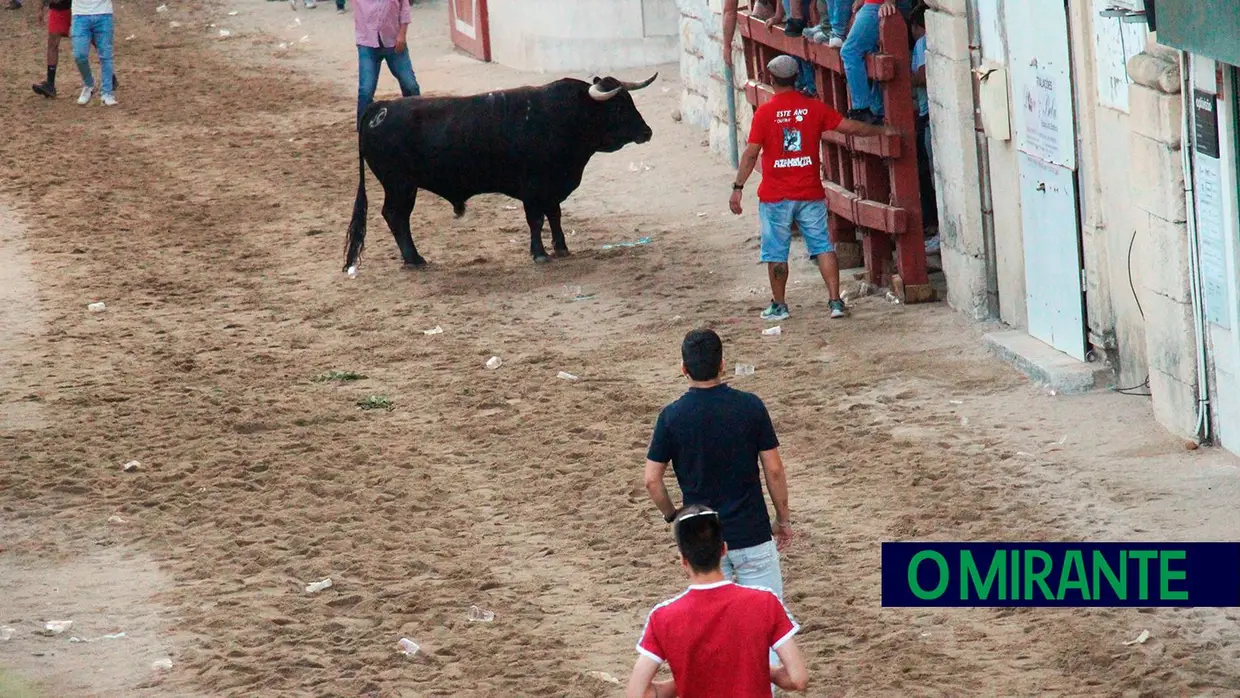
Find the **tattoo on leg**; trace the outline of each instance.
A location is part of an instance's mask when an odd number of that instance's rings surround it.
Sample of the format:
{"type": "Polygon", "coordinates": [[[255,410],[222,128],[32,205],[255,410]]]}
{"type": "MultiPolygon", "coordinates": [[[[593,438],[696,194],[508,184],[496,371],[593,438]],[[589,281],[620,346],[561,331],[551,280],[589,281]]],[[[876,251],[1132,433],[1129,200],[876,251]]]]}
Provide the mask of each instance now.
{"type": "Polygon", "coordinates": [[[784,278],[788,275],[789,269],[787,263],[776,263],[771,271],[776,278],[784,278]]]}

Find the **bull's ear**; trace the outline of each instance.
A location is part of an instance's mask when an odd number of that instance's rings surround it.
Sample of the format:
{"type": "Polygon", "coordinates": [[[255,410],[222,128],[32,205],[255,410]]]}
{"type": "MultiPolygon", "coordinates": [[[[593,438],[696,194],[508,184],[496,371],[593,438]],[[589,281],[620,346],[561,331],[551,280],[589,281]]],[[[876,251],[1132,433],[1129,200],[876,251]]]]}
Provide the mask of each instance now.
{"type": "Polygon", "coordinates": [[[597,85],[601,80],[598,76],[593,76],[592,80],[592,84],[593,84],[597,85]]]}

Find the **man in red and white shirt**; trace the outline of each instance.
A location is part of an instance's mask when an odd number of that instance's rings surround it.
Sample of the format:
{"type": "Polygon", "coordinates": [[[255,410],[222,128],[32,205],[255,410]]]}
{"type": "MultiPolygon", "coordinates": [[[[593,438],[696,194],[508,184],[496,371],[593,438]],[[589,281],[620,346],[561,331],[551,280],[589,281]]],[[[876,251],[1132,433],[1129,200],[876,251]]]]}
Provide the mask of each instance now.
{"type": "Polygon", "coordinates": [[[815,259],[828,290],[831,318],[845,317],[846,309],[839,292],[839,271],[835,250],[827,232],[827,211],[820,164],[822,136],[829,131],[859,136],[880,135],[886,132],[884,128],[845,118],[822,101],[804,96],[794,90],[798,67],[795,59],[787,55],[774,58],[768,64],[775,95],[755,111],[747,147],[741,160],[730,202],[731,212],[742,214],[741,193],[760,156],[762,160],[762,180],[758,190],[761,231],[761,262],[766,263],[772,292],[772,303],[762,314],[763,320],[778,321],[790,316],[785,296],[792,223],[796,224],[805,240],[811,258],[815,259]]]}
{"type": "Polygon", "coordinates": [[[793,638],[799,628],[777,596],[770,590],[738,585],[724,578],[720,563],[726,551],[719,514],[699,504],[684,508],[676,519],[675,532],[682,563],[692,583],[684,593],[653,608],[636,649],[639,653],[626,693],[627,698],[721,698],[770,698],[773,684],[790,691],[803,691],[808,683],[808,673],[793,638]],[[674,677],[670,681],[654,682],[654,676],[665,661],[674,677]],[[777,667],[770,666],[769,651],[774,650],[782,665],[777,667]]]}

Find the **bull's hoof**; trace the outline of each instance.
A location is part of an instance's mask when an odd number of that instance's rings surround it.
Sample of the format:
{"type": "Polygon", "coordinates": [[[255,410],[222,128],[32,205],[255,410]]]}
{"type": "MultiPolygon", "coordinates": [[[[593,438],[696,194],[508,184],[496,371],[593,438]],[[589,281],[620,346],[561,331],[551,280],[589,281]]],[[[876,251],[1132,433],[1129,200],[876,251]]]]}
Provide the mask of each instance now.
{"type": "Polygon", "coordinates": [[[419,257],[411,262],[403,262],[403,269],[408,270],[424,270],[428,265],[427,261],[423,258],[419,257]]]}
{"type": "Polygon", "coordinates": [[[533,260],[535,264],[544,264],[549,263],[552,259],[547,255],[545,254],[533,255],[533,260]]]}
{"type": "Polygon", "coordinates": [[[562,249],[555,249],[554,255],[558,258],[566,258],[571,256],[571,252],[566,248],[562,249]]]}

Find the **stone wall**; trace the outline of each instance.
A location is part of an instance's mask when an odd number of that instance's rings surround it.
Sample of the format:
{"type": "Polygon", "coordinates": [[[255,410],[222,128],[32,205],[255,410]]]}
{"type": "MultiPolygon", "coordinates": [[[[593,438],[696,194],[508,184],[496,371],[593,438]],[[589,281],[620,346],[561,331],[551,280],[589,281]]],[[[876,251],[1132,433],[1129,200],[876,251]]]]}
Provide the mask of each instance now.
{"type": "Polygon", "coordinates": [[[1174,54],[1149,49],[1128,62],[1129,74],[1135,80],[1130,90],[1132,163],[1129,169],[1132,192],[1131,201],[1141,214],[1136,232],[1145,250],[1137,276],[1146,319],[1146,348],[1155,418],[1167,429],[1188,437],[1195,431],[1197,388],[1196,340],[1189,280],[1190,247],[1181,148],[1182,109],[1179,67],[1174,54]]]}
{"type": "Polygon", "coordinates": [[[967,8],[965,0],[932,0],[926,17],[928,40],[926,76],[929,87],[932,142],[933,152],[953,155],[935,158],[935,182],[940,224],[941,256],[948,281],[948,304],[976,320],[987,318],[986,268],[973,96],[973,76],[970,62],[967,8]]]}
{"type": "MultiPolygon", "coordinates": [[[[710,150],[726,158],[729,152],[729,130],[722,42],[722,10],[720,0],[676,0],[680,12],[681,46],[681,76],[684,87],[681,110],[684,121],[708,131],[710,150]]],[[[736,70],[733,88],[736,95],[738,142],[742,147],[746,140],[753,112],[745,98],[743,87],[748,78],[745,72],[739,29],[732,48],[736,70]]]]}

